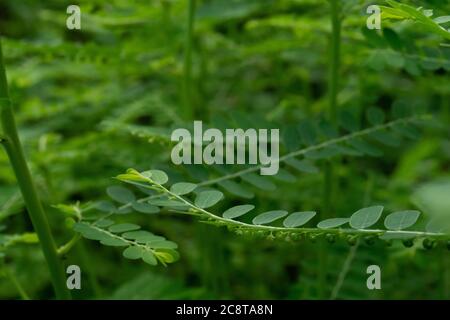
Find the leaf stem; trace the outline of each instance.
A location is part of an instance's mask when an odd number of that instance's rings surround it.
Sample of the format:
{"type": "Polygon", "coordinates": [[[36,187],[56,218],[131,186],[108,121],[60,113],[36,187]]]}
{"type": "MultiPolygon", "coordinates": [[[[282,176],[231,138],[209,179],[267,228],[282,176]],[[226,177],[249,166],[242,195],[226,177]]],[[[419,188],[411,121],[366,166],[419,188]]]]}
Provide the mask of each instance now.
{"type": "Polygon", "coordinates": [[[78,233],[76,233],[68,242],[59,248],[58,248],[57,252],[59,256],[61,256],[67,254],[76,244],[80,239],[81,237],[82,236],[78,233]]]}
{"type": "Polygon", "coordinates": [[[6,138],[3,144],[10,160],[10,162],[16,176],[18,184],[20,188],[31,220],[34,228],[37,234],[49,269],[52,282],[58,299],[70,299],[71,295],[66,286],[65,274],[61,262],[58,257],[56,247],[47,218],[37,193],[36,188],[27,164],[18,134],[11,104],[9,98],[7,82],[5,69],[3,63],[3,56],[0,42],[0,113],[3,132],[6,138]]]}
{"type": "MultiPolygon", "coordinates": [[[[408,123],[421,118],[422,117],[413,116],[413,117],[398,119],[384,124],[378,125],[365,129],[342,136],[338,138],[331,139],[316,145],[310,146],[306,148],[291,152],[273,161],[275,163],[282,163],[289,159],[299,156],[304,155],[309,152],[314,151],[328,147],[336,144],[343,143],[349,140],[363,136],[368,135],[374,132],[387,129],[395,126],[402,123],[408,123]]],[[[240,171],[223,176],[219,178],[209,180],[198,184],[198,186],[203,186],[215,184],[222,181],[239,177],[246,174],[260,170],[264,165],[257,165],[240,171]]]]}
{"type": "MultiPolygon", "coordinates": [[[[345,235],[375,236],[386,235],[401,235],[415,237],[425,237],[446,238],[450,235],[443,233],[436,233],[417,231],[409,231],[401,230],[395,231],[375,229],[354,229],[332,228],[328,229],[310,228],[295,228],[279,227],[264,225],[254,225],[235,220],[224,218],[214,214],[193,204],[193,203],[182,197],[172,192],[162,185],[157,183],[150,179],[149,179],[157,188],[161,192],[165,193],[177,199],[185,204],[193,210],[201,214],[206,218],[210,219],[216,222],[216,224],[226,226],[231,226],[245,230],[276,232],[284,232],[305,233],[316,234],[318,235],[326,233],[345,235]]],[[[150,186],[153,190],[156,188],[150,186]]]]}

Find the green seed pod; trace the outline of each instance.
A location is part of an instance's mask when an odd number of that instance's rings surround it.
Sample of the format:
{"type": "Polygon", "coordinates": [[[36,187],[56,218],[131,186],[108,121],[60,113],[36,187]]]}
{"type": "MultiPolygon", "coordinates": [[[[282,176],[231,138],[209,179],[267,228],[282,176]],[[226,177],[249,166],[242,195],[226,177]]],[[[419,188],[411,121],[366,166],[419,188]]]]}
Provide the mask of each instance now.
{"type": "Polygon", "coordinates": [[[391,240],[384,240],[384,244],[388,247],[391,247],[393,243],[393,241],[391,240]]]}
{"type": "Polygon", "coordinates": [[[422,243],[424,249],[428,250],[433,249],[434,245],[435,247],[435,242],[427,238],[425,238],[422,243]]]}
{"type": "Polygon", "coordinates": [[[316,243],[317,239],[317,235],[309,234],[311,235],[308,235],[309,240],[313,243],[316,243]]]}
{"type": "Polygon", "coordinates": [[[372,236],[368,236],[367,238],[366,236],[364,240],[367,245],[371,246],[375,244],[375,238],[372,236]]]}
{"type": "Polygon", "coordinates": [[[285,239],[288,234],[287,232],[278,232],[280,233],[275,233],[275,237],[278,239],[285,239]]]}
{"type": "Polygon", "coordinates": [[[408,248],[412,247],[414,243],[412,239],[406,239],[404,240],[403,241],[403,245],[408,248]]]}
{"type": "Polygon", "coordinates": [[[300,240],[300,236],[301,238],[300,234],[293,232],[289,234],[289,236],[292,241],[295,241],[300,240]]]}
{"type": "Polygon", "coordinates": [[[333,234],[327,234],[326,236],[326,240],[331,244],[335,243],[336,241],[336,236],[333,234]]]}
{"type": "Polygon", "coordinates": [[[347,243],[351,246],[352,246],[356,245],[357,239],[357,237],[353,236],[348,236],[347,239],[347,243]]]}

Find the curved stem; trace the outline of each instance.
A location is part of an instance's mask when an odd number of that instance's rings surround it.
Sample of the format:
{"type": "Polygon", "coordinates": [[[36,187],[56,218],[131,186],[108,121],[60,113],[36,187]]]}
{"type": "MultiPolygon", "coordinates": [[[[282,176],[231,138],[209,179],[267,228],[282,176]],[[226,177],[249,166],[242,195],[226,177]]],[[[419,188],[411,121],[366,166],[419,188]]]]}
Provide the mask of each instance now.
{"type": "Polygon", "coordinates": [[[81,235],[77,233],[77,234],[74,235],[71,240],[70,240],[65,244],[59,248],[58,248],[57,252],[59,256],[61,256],[67,254],[77,243],[80,240],[81,236],[81,235]]]}
{"type": "MultiPolygon", "coordinates": [[[[390,235],[401,235],[415,237],[430,237],[446,239],[449,235],[444,233],[436,233],[417,231],[409,231],[401,230],[395,231],[376,229],[352,229],[332,228],[328,229],[310,228],[300,228],[278,227],[267,225],[255,225],[235,220],[224,218],[199,207],[181,196],[174,193],[162,185],[157,183],[150,179],[148,180],[157,187],[156,189],[183,203],[189,208],[220,225],[231,226],[245,230],[249,230],[275,232],[285,232],[304,233],[319,234],[328,233],[332,234],[369,236],[390,235]]],[[[155,191],[155,187],[150,186],[151,189],[155,191]]],[[[121,181],[127,182],[125,179],[121,181]]]]}
{"type": "Polygon", "coordinates": [[[17,130],[11,104],[9,98],[5,69],[4,70],[2,51],[0,42],[0,113],[3,132],[6,138],[3,144],[6,150],[23,196],[28,212],[34,228],[37,234],[50,272],[50,276],[58,299],[70,299],[71,295],[66,286],[66,280],[64,271],[61,262],[58,257],[56,247],[45,212],[37,194],[36,188],[27,164],[17,130]]]}
{"type": "MultiPolygon", "coordinates": [[[[328,147],[336,144],[343,143],[352,139],[368,135],[375,132],[391,128],[399,124],[403,124],[411,122],[420,119],[421,117],[414,116],[414,117],[405,118],[392,121],[384,124],[378,125],[365,129],[342,136],[338,138],[331,139],[316,145],[315,145],[289,153],[273,161],[275,163],[282,163],[289,159],[303,155],[307,153],[328,147]]],[[[198,184],[198,186],[205,186],[210,185],[226,180],[237,178],[243,175],[260,170],[264,165],[257,165],[249,168],[214,179],[209,180],[198,184]]],[[[422,116],[426,118],[426,115],[422,116]]]]}

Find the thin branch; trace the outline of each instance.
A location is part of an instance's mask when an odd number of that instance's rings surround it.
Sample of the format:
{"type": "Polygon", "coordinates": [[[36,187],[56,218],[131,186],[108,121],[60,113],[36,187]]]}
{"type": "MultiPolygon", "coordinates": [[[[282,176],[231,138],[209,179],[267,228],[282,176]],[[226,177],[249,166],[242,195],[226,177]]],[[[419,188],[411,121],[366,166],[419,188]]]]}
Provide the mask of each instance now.
{"type": "MultiPolygon", "coordinates": [[[[302,149],[289,153],[273,161],[273,163],[282,163],[289,159],[299,156],[304,155],[309,152],[314,151],[328,147],[336,144],[343,143],[349,140],[363,136],[368,135],[372,133],[390,128],[399,124],[412,122],[421,118],[423,118],[419,116],[414,116],[412,117],[399,119],[384,124],[378,125],[362,130],[345,135],[338,138],[331,139],[316,145],[315,145],[302,149]]],[[[209,180],[198,184],[198,186],[205,186],[215,184],[222,181],[240,177],[240,176],[257,171],[264,167],[264,165],[258,165],[240,171],[223,176],[219,178],[209,180]]]]}

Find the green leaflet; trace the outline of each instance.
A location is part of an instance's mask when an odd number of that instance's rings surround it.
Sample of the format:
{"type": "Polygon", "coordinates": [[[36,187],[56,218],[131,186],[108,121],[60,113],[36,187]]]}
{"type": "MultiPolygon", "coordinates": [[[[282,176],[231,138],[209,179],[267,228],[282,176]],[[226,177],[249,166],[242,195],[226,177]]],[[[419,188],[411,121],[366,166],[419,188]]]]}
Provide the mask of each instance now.
{"type": "Polygon", "coordinates": [[[310,161],[306,160],[298,160],[295,158],[290,158],[285,160],[286,163],[293,168],[299,171],[299,172],[312,173],[318,173],[319,169],[315,166],[310,161]]]}
{"type": "Polygon", "coordinates": [[[160,170],[150,170],[148,171],[142,172],[142,176],[143,175],[149,178],[155,182],[156,183],[161,185],[165,184],[168,180],[168,177],[166,173],[160,170]]]}
{"type": "Polygon", "coordinates": [[[296,177],[293,175],[288,171],[282,168],[279,168],[279,170],[277,174],[273,176],[274,178],[275,179],[284,182],[292,183],[296,181],[296,177]]]}
{"type": "Polygon", "coordinates": [[[442,17],[438,17],[432,20],[434,21],[434,22],[438,24],[444,24],[450,22],[450,16],[440,16],[442,17]]]}
{"type": "Polygon", "coordinates": [[[350,217],[349,223],[352,228],[357,229],[364,229],[369,227],[375,224],[380,218],[383,210],[383,206],[371,206],[373,207],[364,208],[357,211],[350,217]]]}
{"type": "Polygon", "coordinates": [[[401,140],[395,135],[391,133],[387,132],[380,131],[378,132],[374,132],[369,136],[373,138],[377,141],[385,145],[392,147],[397,147],[401,145],[401,140]]]}
{"type": "Polygon", "coordinates": [[[114,221],[107,219],[101,219],[103,220],[96,221],[93,225],[97,226],[101,228],[105,228],[110,226],[114,224],[114,221]]]}
{"type": "Polygon", "coordinates": [[[227,219],[233,219],[243,215],[254,209],[256,207],[253,205],[240,205],[228,209],[223,213],[223,217],[227,219]]]}
{"type": "Polygon", "coordinates": [[[443,217],[438,217],[434,218],[428,222],[426,226],[426,230],[427,232],[436,233],[446,233],[450,232],[450,220],[448,217],[442,216],[443,217]]]}
{"type": "Polygon", "coordinates": [[[197,186],[196,184],[184,182],[179,182],[181,183],[177,183],[171,186],[170,191],[177,195],[183,195],[188,194],[195,190],[197,186]]]}
{"type": "Polygon", "coordinates": [[[123,232],[132,231],[140,229],[140,226],[135,224],[127,223],[122,223],[124,224],[119,224],[113,225],[108,228],[109,231],[115,233],[119,233],[123,232]]]}
{"type": "Polygon", "coordinates": [[[211,207],[218,203],[223,197],[223,195],[221,192],[214,190],[211,190],[207,191],[203,191],[198,194],[195,200],[195,205],[203,209],[211,207]]]}
{"type": "Polygon", "coordinates": [[[151,199],[147,202],[150,204],[154,206],[165,207],[184,207],[185,205],[184,203],[178,200],[168,199],[151,199]]]}
{"type": "Polygon", "coordinates": [[[305,212],[295,212],[290,214],[283,222],[284,227],[289,228],[294,228],[299,227],[305,224],[313,218],[316,214],[316,212],[312,211],[307,211],[305,212]]]}
{"type": "Polygon", "coordinates": [[[105,212],[113,212],[117,210],[116,206],[110,201],[100,201],[96,203],[94,207],[99,210],[105,212]]]}
{"type": "Polygon", "coordinates": [[[137,202],[133,202],[132,204],[132,208],[137,211],[143,213],[151,214],[160,212],[159,211],[159,208],[156,206],[152,205],[148,203],[137,202]]]}
{"type": "Polygon", "coordinates": [[[373,125],[378,125],[382,124],[385,120],[385,116],[384,112],[380,109],[379,108],[369,107],[366,113],[368,121],[373,125]]]}
{"type": "Polygon", "coordinates": [[[407,210],[405,211],[401,211],[392,213],[385,218],[384,225],[385,225],[387,229],[396,231],[405,229],[415,224],[420,215],[420,212],[415,210],[407,210]]]}
{"type": "Polygon", "coordinates": [[[303,144],[308,145],[313,145],[316,141],[317,136],[316,131],[316,130],[312,124],[308,121],[302,121],[298,126],[298,131],[303,142],[303,144]]]}
{"type": "MultiPolygon", "coordinates": [[[[350,132],[354,132],[359,130],[360,128],[360,124],[358,120],[352,112],[351,114],[348,110],[344,110],[340,112],[339,116],[339,120],[340,126],[344,128],[346,131],[350,132]]],[[[367,28],[363,28],[363,30],[368,30],[367,28]]],[[[370,34],[374,34],[376,33],[370,32],[370,34]]]]}
{"type": "Polygon", "coordinates": [[[114,200],[120,203],[124,204],[135,201],[136,198],[134,194],[129,190],[123,187],[119,186],[112,186],[107,188],[107,194],[114,200]]]}
{"type": "Polygon", "coordinates": [[[123,233],[122,236],[123,238],[133,240],[141,243],[145,243],[157,241],[165,240],[165,238],[160,236],[157,236],[150,232],[142,230],[137,230],[139,231],[132,231],[123,233]]]}
{"type": "Polygon", "coordinates": [[[374,146],[367,142],[362,139],[353,139],[348,142],[348,143],[357,150],[358,150],[370,156],[378,157],[383,155],[383,152],[374,146]]]}
{"type": "Polygon", "coordinates": [[[104,239],[103,239],[99,242],[102,244],[107,246],[120,247],[129,245],[127,242],[122,239],[109,237],[104,239]]]}
{"type": "Polygon", "coordinates": [[[260,189],[268,191],[272,191],[276,189],[276,186],[269,179],[263,176],[258,175],[254,173],[250,173],[242,176],[243,180],[260,189]]]}
{"type": "Polygon", "coordinates": [[[249,199],[254,197],[254,193],[249,190],[241,184],[231,180],[225,180],[220,182],[217,184],[228,192],[236,196],[244,198],[249,199]]]}
{"type": "Polygon", "coordinates": [[[347,218],[330,218],[332,219],[327,219],[320,222],[319,223],[317,226],[319,229],[329,229],[338,227],[343,225],[349,222],[349,219],[347,218]]]}
{"type": "Polygon", "coordinates": [[[158,264],[155,256],[151,251],[144,251],[142,254],[142,260],[146,263],[153,266],[158,264]]]}
{"type": "Polygon", "coordinates": [[[268,224],[286,216],[289,212],[282,210],[273,210],[275,211],[270,211],[262,213],[255,217],[252,221],[253,224],[257,225],[261,225],[268,224]]]}
{"type": "Polygon", "coordinates": [[[123,251],[123,256],[128,259],[134,260],[139,259],[142,257],[144,251],[143,248],[134,246],[130,246],[123,251]]]}
{"type": "Polygon", "coordinates": [[[175,242],[164,240],[155,240],[153,241],[148,241],[145,243],[149,246],[148,247],[155,249],[174,249],[178,248],[178,246],[175,242]]]}

